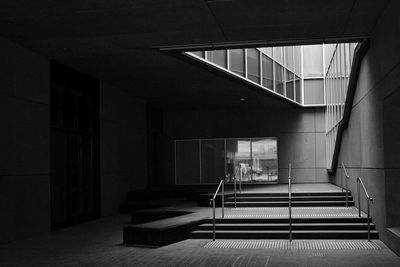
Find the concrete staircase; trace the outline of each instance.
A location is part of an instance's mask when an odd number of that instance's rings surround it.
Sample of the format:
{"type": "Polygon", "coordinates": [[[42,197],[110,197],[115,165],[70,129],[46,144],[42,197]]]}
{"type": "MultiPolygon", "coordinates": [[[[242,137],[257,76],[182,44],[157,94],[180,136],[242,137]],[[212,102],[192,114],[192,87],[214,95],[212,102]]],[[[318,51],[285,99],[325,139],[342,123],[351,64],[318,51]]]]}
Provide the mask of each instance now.
{"type": "MultiPolygon", "coordinates": [[[[288,197],[287,193],[245,193],[237,195],[237,207],[243,210],[248,209],[246,215],[240,216],[232,216],[216,219],[216,238],[225,239],[289,239],[289,220],[288,216],[279,218],[277,217],[266,218],[261,215],[258,219],[257,215],[249,216],[248,212],[255,208],[265,207],[262,212],[268,215],[268,208],[281,208],[288,207],[288,197]]],[[[365,216],[360,218],[356,215],[352,216],[341,216],[340,212],[335,216],[330,216],[326,217],[314,215],[305,208],[300,212],[304,212],[303,216],[292,217],[292,235],[293,239],[368,239],[368,220],[365,216]]],[[[301,193],[292,193],[292,205],[294,210],[298,207],[316,207],[322,211],[325,206],[328,211],[334,207],[342,207],[346,206],[345,192],[323,192],[301,193]]],[[[213,226],[212,219],[208,219],[202,224],[198,226],[196,230],[191,233],[191,238],[196,238],[207,239],[212,238],[213,226]]],[[[234,207],[234,199],[233,195],[229,195],[226,199],[225,204],[226,207],[234,207]]],[[[371,239],[378,239],[378,233],[371,219],[371,239]]],[[[349,192],[349,207],[354,206],[354,200],[349,192]]]]}
{"type": "MultiPolygon", "coordinates": [[[[328,206],[346,206],[346,196],[344,192],[323,192],[309,193],[303,192],[305,193],[292,193],[292,207],[305,207],[328,206]]],[[[241,193],[243,194],[237,194],[236,202],[237,201],[236,207],[288,207],[288,193],[241,193]]],[[[225,207],[234,207],[234,195],[229,195],[225,202],[225,207]]],[[[354,202],[350,193],[349,196],[349,206],[354,206],[354,202]]]]}

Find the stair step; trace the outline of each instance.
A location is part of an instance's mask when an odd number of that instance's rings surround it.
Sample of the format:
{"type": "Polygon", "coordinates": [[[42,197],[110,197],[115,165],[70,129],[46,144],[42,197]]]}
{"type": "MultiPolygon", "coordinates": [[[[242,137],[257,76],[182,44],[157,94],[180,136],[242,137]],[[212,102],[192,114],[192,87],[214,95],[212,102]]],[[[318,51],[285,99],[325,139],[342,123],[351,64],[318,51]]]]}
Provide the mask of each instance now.
{"type": "MultiPolygon", "coordinates": [[[[249,197],[243,197],[241,196],[236,198],[237,203],[238,202],[269,202],[276,201],[287,202],[288,200],[288,196],[268,197],[257,197],[253,196],[249,197]]],[[[346,197],[344,196],[299,196],[295,197],[292,197],[292,201],[346,201],[346,197]]],[[[234,202],[234,197],[230,196],[226,198],[227,202],[234,202]]],[[[349,202],[350,201],[354,200],[353,199],[352,197],[348,197],[349,202]]]]}
{"type": "MultiPolygon", "coordinates": [[[[342,206],[346,206],[346,201],[294,201],[296,202],[292,202],[292,206],[342,206]]],[[[288,202],[281,202],[283,201],[277,202],[268,202],[264,201],[266,202],[237,202],[235,207],[286,207],[288,206],[288,202]]],[[[228,201],[224,203],[226,207],[234,207],[235,203],[230,201],[228,201]]],[[[354,206],[354,201],[348,201],[348,205],[350,206],[354,206]]]]}
{"type": "MultiPolygon", "coordinates": [[[[338,191],[340,192],[292,192],[292,196],[294,197],[303,196],[346,196],[346,192],[342,192],[338,191]]],[[[255,193],[237,193],[237,197],[277,197],[284,196],[282,197],[288,196],[288,192],[267,193],[257,192],[253,192],[255,193]]],[[[351,196],[351,192],[349,192],[347,196],[351,196]]],[[[231,196],[234,193],[230,193],[231,196]]]]}
{"type": "MultiPolygon", "coordinates": [[[[312,230],[316,231],[321,230],[368,230],[368,223],[295,223],[291,225],[293,230],[312,230]]],[[[239,224],[216,224],[216,230],[248,230],[252,231],[265,230],[289,230],[289,226],[288,223],[284,224],[275,224],[271,223],[265,224],[246,224],[243,223],[239,224]]],[[[198,226],[198,230],[213,230],[213,224],[203,224],[198,226]]],[[[371,223],[371,230],[375,230],[375,225],[371,223]]]]}
{"type": "MultiPolygon", "coordinates": [[[[329,218],[308,217],[304,218],[292,218],[292,223],[368,223],[368,219],[365,217],[333,217],[329,218]]],[[[269,224],[274,223],[287,224],[290,220],[287,218],[216,218],[216,224],[234,224],[238,223],[247,224],[269,224]]],[[[213,219],[206,219],[205,223],[211,224],[213,219]]],[[[370,219],[370,220],[372,224],[372,219],[370,219]]]]}
{"type": "MultiPolygon", "coordinates": [[[[292,232],[292,238],[295,239],[366,239],[368,235],[368,231],[364,230],[334,230],[306,231],[307,230],[302,231],[297,230],[292,232]]],[[[216,234],[216,238],[229,239],[285,239],[289,238],[289,231],[245,231],[219,230],[215,232],[216,234]]],[[[207,239],[212,237],[213,232],[205,230],[196,230],[191,233],[190,238],[202,238],[207,239]]],[[[371,231],[371,239],[378,239],[379,236],[377,231],[371,231]]]]}

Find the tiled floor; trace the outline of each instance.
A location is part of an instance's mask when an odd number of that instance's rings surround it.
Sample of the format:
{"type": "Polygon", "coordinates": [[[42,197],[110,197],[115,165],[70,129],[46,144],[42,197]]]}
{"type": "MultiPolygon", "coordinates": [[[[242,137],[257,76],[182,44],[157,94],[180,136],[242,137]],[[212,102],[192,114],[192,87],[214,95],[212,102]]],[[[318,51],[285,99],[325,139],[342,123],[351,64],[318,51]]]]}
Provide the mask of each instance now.
{"type": "Polygon", "coordinates": [[[209,240],[187,240],[160,248],[151,248],[127,246],[122,246],[122,226],[129,222],[129,216],[123,215],[102,219],[37,237],[0,246],[0,266],[354,266],[400,266],[400,259],[379,240],[369,244],[365,241],[343,240],[336,241],[306,240],[296,240],[291,244],[286,240],[217,240],[216,243],[209,240]]]}

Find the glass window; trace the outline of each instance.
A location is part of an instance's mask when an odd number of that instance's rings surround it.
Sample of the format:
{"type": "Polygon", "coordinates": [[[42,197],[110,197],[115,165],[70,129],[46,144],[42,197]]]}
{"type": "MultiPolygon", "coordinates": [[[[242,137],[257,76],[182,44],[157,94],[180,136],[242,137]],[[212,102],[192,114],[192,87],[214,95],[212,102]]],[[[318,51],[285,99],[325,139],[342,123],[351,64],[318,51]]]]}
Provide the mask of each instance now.
{"type": "Polygon", "coordinates": [[[208,60],[222,67],[227,68],[227,57],[226,50],[216,50],[212,51],[207,51],[207,60],[208,60]]]}
{"type": "Polygon", "coordinates": [[[226,142],[226,161],[227,177],[230,182],[233,182],[234,177],[243,181],[250,181],[252,180],[250,168],[251,166],[250,139],[237,140],[239,139],[227,139],[226,142]]]}
{"type": "Polygon", "coordinates": [[[292,70],[294,69],[293,58],[293,48],[292,46],[288,46],[286,47],[285,48],[285,65],[288,69],[292,70]]]}
{"type": "Polygon", "coordinates": [[[245,56],[244,49],[231,49],[233,50],[229,50],[230,56],[230,64],[229,69],[233,72],[244,77],[245,75],[245,61],[244,54],[245,56]]]}
{"type": "Polygon", "coordinates": [[[300,77],[296,76],[295,77],[295,85],[296,99],[295,101],[301,104],[301,81],[300,77]]]}
{"type": "Polygon", "coordinates": [[[224,152],[225,154],[224,139],[218,140],[201,140],[201,184],[208,183],[219,183],[222,178],[225,177],[225,157],[224,152]]]}
{"type": "Polygon", "coordinates": [[[253,48],[251,49],[247,49],[247,63],[248,79],[257,83],[260,83],[260,54],[258,50],[253,48]]]}
{"type": "Polygon", "coordinates": [[[199,164],[200,160],[199,141],[198,140],[194,141],[176,141],[176,184],[196,184],[200,183],[200,168],[199,164]]]}
{"type": "Polygon", "coordinates": [[[190,52],[190,53],[200,57],[203,58],[205,58],[205,51],[193,51],[195,52],[190,52]]]}
{"type": "Polygon", "coordinates": [[[303,78],[312,77],[322,77],[323,75],[323,54],[322,45],[311,45],[307,46],[303,46],[303,78]]]}
{"type": "Polygon", "coordinates": [[[291,71],[287,70],[286,71],[286,97],[290,98],[290,99],[294,100],[294,75],[291,71]]]}
{"type": "Polygon", "coordinates": [[[297,75],[301,75],[301,47],[299,46],[295,46],[294,49],[294,57],[295,63],[294,61],[295,68],[295,72],[297,75]]]}
{"type": "Polygon", "coordinates": [[[270,57],[272,57],[272,47],[267,47],[263,48],[260,48],[260,50],[270,57]]]}
{"type": "Polygon", "coordinates": [[[251,168],[252,172],[252,182],[278,182],[278,169],[277,146],[277,138],[251,138],[252,164],[251,168]]]}
{"type": "Polygon", "coordinates": [[[283,63],[283,58],[282,47],[274,47],[273,50],[273,58],[277,61],[281,63],[283,63]]]}
{"type": "Polygon", "coordinates": [[[262,84],[263,86],[273,90],[273,60],[264,55],[262,55],[262,75],[263,79],[262,84]]]}
{"type": "Polygon", "coordinates": [[[336,47],[336,44],[325,44],[324,47],[325,65],[325,72],[327,71],[329,66],[331,62],[332,57],[336,47]]]}
{"type": "Polygon", "coordinates": [[[310,104],[324,104],[324,102],[323,79],[308,79],[304,80],[304,103],[305,105],[310,104]]]}
{"type": "Polygon", "coordinates": [[[282,95],[284,95],[284,91],[283,76],[283,67],[277,63],[275,63],[275,88],[276,92],[282,95]]]}

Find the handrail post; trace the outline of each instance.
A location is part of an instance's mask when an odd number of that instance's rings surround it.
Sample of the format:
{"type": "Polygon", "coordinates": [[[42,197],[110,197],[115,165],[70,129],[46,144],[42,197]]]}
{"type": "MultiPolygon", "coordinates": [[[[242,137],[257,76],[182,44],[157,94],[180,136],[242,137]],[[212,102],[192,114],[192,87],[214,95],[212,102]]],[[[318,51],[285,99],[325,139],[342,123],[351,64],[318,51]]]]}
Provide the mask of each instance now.
{"type": "MultiPolygon", "coordinates": [[[[344,192],[343,185],[343,177],[342,175],[341,184],[341,191],[344,192]]],[[[344,170],[343,164],[342,167],[344,170]]]]}
{"type": "Polygon", "coordinates": [[[236,197],[237,199],[237,194],[236,189],[237,191],[236,182],[236,176],[234,179],[234,205],[235,209],[237,206],[236,202],[237,200],[236,197]]]}
{"type": "Polygon", "coordinates": [[[239,192],[242,193],[242,180],[240,176],[239,183],[239,192]]]}
{"type": "Polygon", "coordinates": [[[371,199],[367,198],[367,215],[368,219],[367,217],[368,223],[368,241],[370,241],[370,200],[371,199]]]}
{"type": "Polygon", "coordinates": [[[213,200],[213,241],[215,241],[215,197],[213,200]]]}
{"type": "Polygon", "coordinates": [[[289,239],[291,243],[292,241],[292,220],[291,207],[292,203],[291,205],[291,197],[289,200],[289,239]]]}
{"type": "Polygon", "coordinates": [[[215,241],[215,205],[215,200],[217,196],[221,186],[222,188],[222,199],[221,197],[222,205],[222,218],[224,218],[224,184],[225,180],[223,179],[221,179],[221,180],[214,195],[213,194],[213,198],[210,199],[210,205],[212,202],[213,210],[212,214],[213,218],[213,241],[215,241]]]}
{"type": "Polygon", "coordinates": [[[288,184],[288,197],[289,215],[289,239],[291,243],[292,241],[292,213],[291,208],[292,210],[291,195],[291,165],[289,162],[289,167],[288,184]]]}
{"type": "Polygon", "coordinates": [[[222,218],[224,218],[224,186],[225,182],[223,179],[222,186],[222,218]]]}
{"type": "Polygon", "coordinates": [[[346,207],[348,207],[348,178],[346,175],[346,207]]]}
{"type": "Polygon", "coordinates": [[[357,189],[358,199],[359,217],[361,217],[361,208],[360,193],[360,185],[359,178],[357,178],[357,189]]]}

